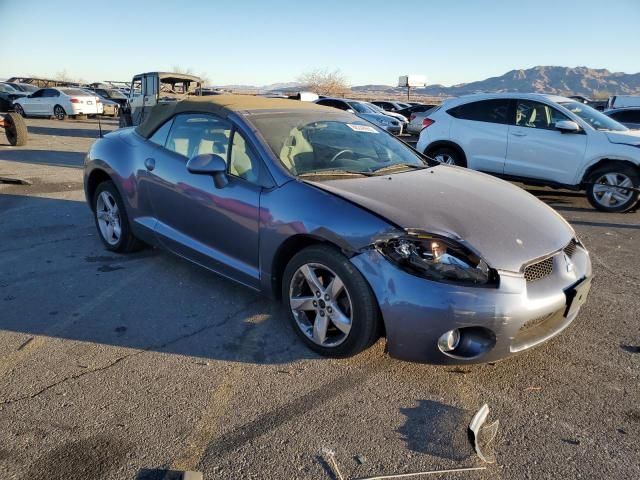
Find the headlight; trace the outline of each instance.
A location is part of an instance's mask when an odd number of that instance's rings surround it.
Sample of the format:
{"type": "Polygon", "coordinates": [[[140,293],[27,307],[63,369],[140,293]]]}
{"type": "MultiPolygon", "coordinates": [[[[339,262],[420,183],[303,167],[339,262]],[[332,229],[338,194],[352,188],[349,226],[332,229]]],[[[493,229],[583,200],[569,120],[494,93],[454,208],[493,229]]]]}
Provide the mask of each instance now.
{"type": "Polygon", "coordinates": [[[462,245],[450,239],[430,234],[409,234],[404,236],[378,242],[375,247],[391,262],[403,270],[411,274],[431,280],[440,282],[462,284],[470,286],[498,286],[498,276],[496,271],[489,268],[485,261],[462,245]]]}
{"type": "Polygon", "coordinates": [[[379,119],[378,122],[381,125],[387,126],[391,125],[391,120],[383,119],[379,119]]]}

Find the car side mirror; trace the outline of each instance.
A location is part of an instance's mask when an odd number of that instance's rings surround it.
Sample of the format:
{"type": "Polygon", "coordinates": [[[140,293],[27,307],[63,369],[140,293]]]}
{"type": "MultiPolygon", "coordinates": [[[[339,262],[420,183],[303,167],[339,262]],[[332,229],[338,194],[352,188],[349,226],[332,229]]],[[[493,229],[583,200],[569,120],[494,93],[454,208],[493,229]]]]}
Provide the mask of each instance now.
{"type": "Polygon", "coordinates": [[[580,126],[576,122],[568,120],[563,120],[555,123],[555,128],[561,131],[561,133],[579,133],[581,130],[580,126]]]}
{"type": "Polygon", "coordinates": [[[213,177],[216,188],[224,188],[228,183],[228,179],[226,175],[227,166],[225,161],[221,156],[213,154],[202,154],[192,157],[186,164],[187,169],[190,173],[202,175],[208,175],[213,177]]]}

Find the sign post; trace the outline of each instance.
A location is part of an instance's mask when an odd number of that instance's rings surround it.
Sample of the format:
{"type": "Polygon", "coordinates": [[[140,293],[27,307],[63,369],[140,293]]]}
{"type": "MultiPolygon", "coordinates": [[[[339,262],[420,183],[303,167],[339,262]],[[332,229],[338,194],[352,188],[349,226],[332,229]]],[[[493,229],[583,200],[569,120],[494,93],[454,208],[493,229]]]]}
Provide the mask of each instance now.
{"type": "Polygon", "coordinates": [[[421,75],[405,75],[399,77],[398,82],[398,87],[407,87],[407,101],[410,101],[410,91],[411,87],[424,87],[426,84],[426,77],[421,75]]]}

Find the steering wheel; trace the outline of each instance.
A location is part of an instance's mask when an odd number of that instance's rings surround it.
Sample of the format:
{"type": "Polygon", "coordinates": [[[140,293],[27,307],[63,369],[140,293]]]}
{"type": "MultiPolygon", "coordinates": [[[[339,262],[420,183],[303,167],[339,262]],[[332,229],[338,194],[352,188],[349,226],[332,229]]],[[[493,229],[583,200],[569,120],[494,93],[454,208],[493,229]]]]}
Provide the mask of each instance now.
{"type": "Polygon", "coordinates": [[[331,159],[329,163],[331,163],[335,162],[338,158],[344,154],[349,153],[351,153],[353,156],[354,152],[352,150],[348,149],[344,149],[335,154],[331,159]]]}

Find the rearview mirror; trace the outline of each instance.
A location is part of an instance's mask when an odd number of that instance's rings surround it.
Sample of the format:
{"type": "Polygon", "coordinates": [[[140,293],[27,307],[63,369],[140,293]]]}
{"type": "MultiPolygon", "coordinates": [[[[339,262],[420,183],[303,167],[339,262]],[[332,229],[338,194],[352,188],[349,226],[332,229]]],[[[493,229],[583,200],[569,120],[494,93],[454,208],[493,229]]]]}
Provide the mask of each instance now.
{"type": "Polygon", "coordinates": [[[191,173],[196,174],[213,176],[214,182],[216,188],[222,188],[228,184],[228,180],[226,174],[226,162],[221,156],[213,154],[201,154],[193,157],[186,163],[187,170],[191,173]]]}
{"type": "Polygon", "coordinates": [[[555,127],[563,133],[577,133],[581,131],[580,126],[576,122],[568,120],[564,120],[556,122],[555,127]]]}

